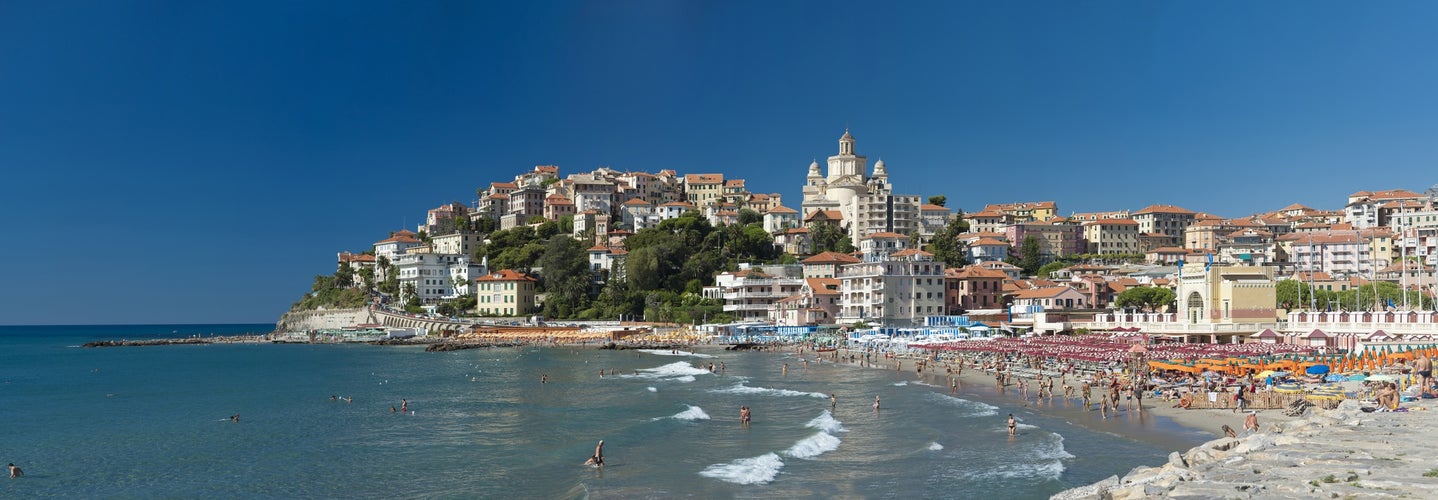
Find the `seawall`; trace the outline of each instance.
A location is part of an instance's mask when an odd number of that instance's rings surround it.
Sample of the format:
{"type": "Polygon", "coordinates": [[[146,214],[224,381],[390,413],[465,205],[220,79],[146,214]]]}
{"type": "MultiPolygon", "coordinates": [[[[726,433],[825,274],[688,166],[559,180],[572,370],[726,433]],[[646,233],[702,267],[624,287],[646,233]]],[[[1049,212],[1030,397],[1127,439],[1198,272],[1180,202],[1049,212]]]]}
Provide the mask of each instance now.
{"type": "Polygon", "coordinates": [[[293,311],[283,314],[276,324],[275,332],[301,332],[313,329],[337,329],[362,324],[381,323],[368,308],[353,308],[351,309],[333,309],[323,310],[293,311]]]}

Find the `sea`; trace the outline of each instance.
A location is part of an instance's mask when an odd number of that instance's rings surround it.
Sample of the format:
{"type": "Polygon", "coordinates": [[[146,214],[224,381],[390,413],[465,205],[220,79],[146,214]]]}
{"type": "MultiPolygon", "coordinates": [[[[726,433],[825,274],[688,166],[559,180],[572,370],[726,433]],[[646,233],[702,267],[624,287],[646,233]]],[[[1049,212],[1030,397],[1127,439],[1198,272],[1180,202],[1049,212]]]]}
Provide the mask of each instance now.
{"type": "Polygon", "coordinates": [[[649,351],[522,347],[429,352],[417,346],[230,344],[81,348],[86,341],[265,333],[272,324],[247,325],[0,326],[0,463],[14,463],[27,473],[21,480],[0,480],[2,498],[830,498],[1037,498],[1165,461],[1168,453],[1197,445],[1211,437],[1154,417],[1126,415],[1106,420],[1067,401],[1038,406],[987,384],[965,384],[954,394],[944,377],[814,359],[814,354],[725,351],[717,347],[649,351]],[[582,465],[604,439],[604,468],[582,465]],[[1021,422],[1016,437],[1008,436],[1005,421],[1010,412],[1021,422]],[[738,417],[740,407],[751,407],[752,421],[746,428],[738,417]]]}

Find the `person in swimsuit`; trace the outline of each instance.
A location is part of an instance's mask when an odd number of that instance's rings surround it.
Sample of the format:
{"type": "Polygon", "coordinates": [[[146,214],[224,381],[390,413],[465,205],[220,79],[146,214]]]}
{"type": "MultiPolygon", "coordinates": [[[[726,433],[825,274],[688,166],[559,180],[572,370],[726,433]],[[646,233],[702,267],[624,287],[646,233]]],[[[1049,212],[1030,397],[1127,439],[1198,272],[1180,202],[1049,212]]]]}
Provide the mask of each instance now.
{"type": "Polygon", "coordinates": [[[835,394],[831,393],[830,396],[831,406],[831,410],[836,409],[837,403],[836,397],[835,394]]]}
{"type": "Polygon", "coordinates": [[[10,478],[18,478],[24,475],[23,471],[13,463],[9,463],[8,466],[10,478]]]}
{"type": "Polygon", "coordinates": [[[402,403],[400,407],[400,412],[408,412],[407,400],[406,399],[402,399],[402,403]]]}
{"type": "Polygon", "coordinates": [[[877,395],[873,404],[873,408],[876,413],[880,410],[880,397],[878,396],[877,395]]]}
{"type": "Polygon", "coordinates": [[[604,464],[602,449],[604,441],[600,439],[593,455],[587,459],[584,465],[603,466],[604,464]]]}
{"type": "Polygon", "coordinates": [[[1007,420],[1008,433],[1011,437],[1015,436],[1016,430],[1016,422],[1015,418],[1013,414],[1009,414],[1007,420]]]}

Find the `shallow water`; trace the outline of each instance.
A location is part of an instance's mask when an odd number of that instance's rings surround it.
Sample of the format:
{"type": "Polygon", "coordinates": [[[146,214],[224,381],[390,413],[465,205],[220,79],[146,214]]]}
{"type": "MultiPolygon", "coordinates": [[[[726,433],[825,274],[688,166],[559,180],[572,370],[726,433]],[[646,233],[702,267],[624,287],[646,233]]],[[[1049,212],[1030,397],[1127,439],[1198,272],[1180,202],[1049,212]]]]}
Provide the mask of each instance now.
{"type": "Polygon", "coordinates": [[[957,397],[908,373],[811,362],[807,368],[793,355],[700,350],[700,356],[655,352],[522,348],[425,353],[422,348],[355,345],[208,345],[83,349],[75,346],[88,340],[268,330],[268,325],[175,327],[0,327],[0,461],[24,466],[28,477],[0,485],[0,496],[51,497],[463,497],[486,496],[564,498],[782,496],[1038,498],[1147,464],[1161,463],[1169,451],[1198,443],[1203,436],[1174,435],[1172,445],[1157,446],[1109,433],[1089,415],[1057,408],[1047,415],[996,394],[991,387],[963,387],[957,397]],[[599,439],[605,439],[606,466],[600,470],[581,465],[599,439]],[[1012,412],[1024,422],[1016,439],[1008,436],[1003,421],[1012,412]],[[751,406],[754,420],[746,429],[738,421],[739,406],[751,406]],[[407,398],[411,414],[390,412],[407,398]],[[710,362],[728,366],[721,374],[705,369],[710,362]],[[874,396],[882,396],[882,410],[872,410],[874,396]],[[830,411],[829,393],[837,395],[838,406],[830,411]]]}

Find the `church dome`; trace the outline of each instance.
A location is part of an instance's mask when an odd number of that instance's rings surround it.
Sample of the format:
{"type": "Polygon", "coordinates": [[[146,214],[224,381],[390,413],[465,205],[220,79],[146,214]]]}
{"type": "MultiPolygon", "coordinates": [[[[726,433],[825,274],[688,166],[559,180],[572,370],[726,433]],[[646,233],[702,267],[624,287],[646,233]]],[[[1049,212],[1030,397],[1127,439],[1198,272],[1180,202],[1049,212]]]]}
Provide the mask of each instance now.
{"type": "Polygon", "coordinates": [[[879,159],[876,163],[874,169],[874,176],[883,176],[887,175],[886,166],[883,160],[879,159]]]}
{"type": "Polygon", "coordinates": [[[820,166],[816,160],[813,160],[809,166],[809,176],[821,176],[820,170],[820,166]]]}
{"type": "Polygon", "coordinates": [[[854,138],[849,131],[849,130],[846,129],[844,134],[841,136],[840,140],[843,141],[854,141],[854,138]]]}

